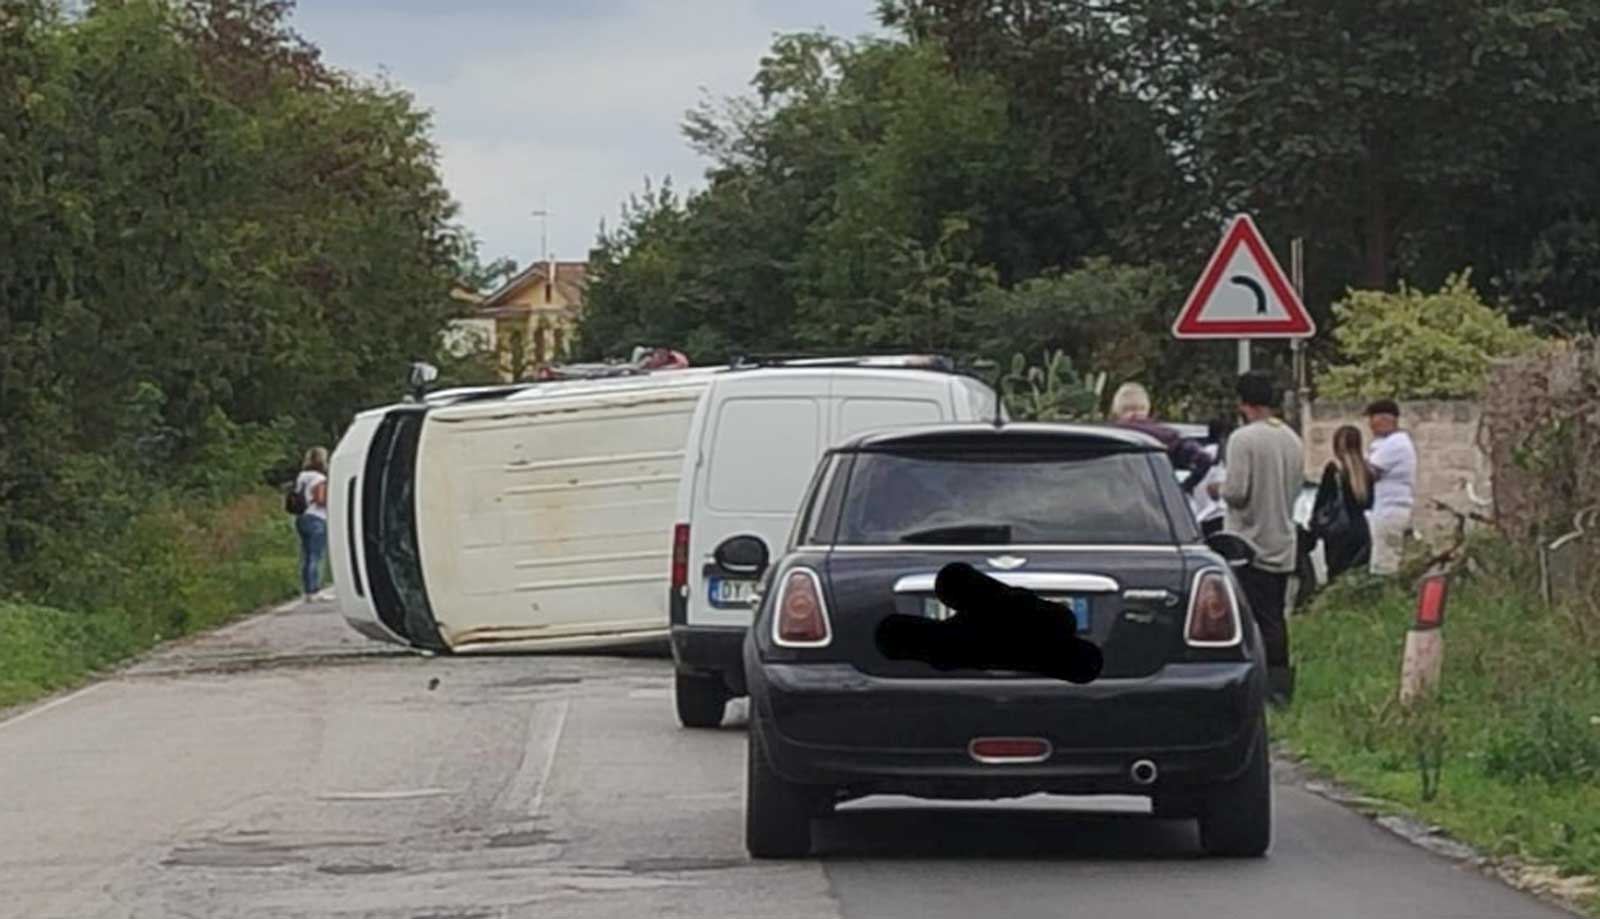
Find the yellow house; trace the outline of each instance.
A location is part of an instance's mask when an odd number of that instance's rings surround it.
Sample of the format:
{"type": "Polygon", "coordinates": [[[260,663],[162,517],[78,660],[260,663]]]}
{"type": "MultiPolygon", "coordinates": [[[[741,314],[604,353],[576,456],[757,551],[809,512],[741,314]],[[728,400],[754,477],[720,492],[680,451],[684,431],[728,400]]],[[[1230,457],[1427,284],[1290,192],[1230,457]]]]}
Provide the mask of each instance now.
{"type": "Polygon", "coordinates": [[[545,365],[563,360],[568,353],[579,314],[583,306],[587,262],[538,261],[485,297],[477,312],[479,318],[493,321],[501,376],[508,381],[529,378],[545,365]]]}

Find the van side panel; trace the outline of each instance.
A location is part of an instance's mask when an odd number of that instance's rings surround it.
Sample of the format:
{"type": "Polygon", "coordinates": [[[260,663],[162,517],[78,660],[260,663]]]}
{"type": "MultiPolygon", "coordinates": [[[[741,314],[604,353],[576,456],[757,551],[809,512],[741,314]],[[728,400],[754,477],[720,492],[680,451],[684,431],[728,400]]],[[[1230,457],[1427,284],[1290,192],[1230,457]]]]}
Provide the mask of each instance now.
{"type": "Polygon", "coordinates": [[[571,646],[664,635],[668,624],[662,601],[670,579],[671,539],[690,423],[705,388],[704,384],[443,409],[431,412],[419,459],[419,515],[424,567],[439,631],[453,648],[571,646]]]}

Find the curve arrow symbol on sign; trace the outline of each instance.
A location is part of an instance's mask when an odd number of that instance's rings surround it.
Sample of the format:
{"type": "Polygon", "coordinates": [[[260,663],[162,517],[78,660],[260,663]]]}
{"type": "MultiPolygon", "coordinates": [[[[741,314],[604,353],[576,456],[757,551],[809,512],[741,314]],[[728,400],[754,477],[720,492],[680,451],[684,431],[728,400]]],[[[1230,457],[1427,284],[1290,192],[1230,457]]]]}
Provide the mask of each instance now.
{"type": "Polygon", "coordinates": [[[1231,283],[1246,287],[1253,292],[1256,302],[1256,314],[1261,315],[1267,315],[1267,303],[1265,291],[1254,279],[1246,275],[1235,275],[1229,279],[1231,283]]]}

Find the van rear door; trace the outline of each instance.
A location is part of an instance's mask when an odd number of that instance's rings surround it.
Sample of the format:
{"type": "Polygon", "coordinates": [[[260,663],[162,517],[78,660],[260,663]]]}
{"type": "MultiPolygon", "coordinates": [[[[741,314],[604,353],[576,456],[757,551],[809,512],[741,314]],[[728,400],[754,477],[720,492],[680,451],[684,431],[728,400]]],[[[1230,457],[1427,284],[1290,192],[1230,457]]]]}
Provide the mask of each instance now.
{"type": "Polygon", "coordinates": [[[754,371],[722,378],[714,389],[707,407],[692,498],[689,556],[690,565],[687,622],[696,626],[748,627],[752,613],[750,598],[754,582],[722,571],[713,558],[716,547],[731,535],[749,534],[761,538],[775,557],[785,543],[796,509],[826,442],[828,419],[828,373],[816,371],[792,373],[754,371]]]}

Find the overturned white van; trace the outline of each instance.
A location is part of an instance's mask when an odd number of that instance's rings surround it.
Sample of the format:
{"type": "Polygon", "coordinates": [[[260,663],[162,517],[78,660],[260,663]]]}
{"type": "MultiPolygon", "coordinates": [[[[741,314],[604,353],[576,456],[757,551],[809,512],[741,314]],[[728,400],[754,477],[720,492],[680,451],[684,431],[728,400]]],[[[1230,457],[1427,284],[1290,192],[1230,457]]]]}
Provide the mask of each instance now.
{"type": "MultiPolygon", "coordinates": [[[[781,399],[816,399],[819,413],[842,378],[877,372],[937,379],[944,390],[976,383],[954,374],[905,369],[912,358],[863,358],[842,362],[682,369],[616,377],[451,391],[359,414],[334,451],[330,471],[330,555],[340,611],[353,628],[373,638],[440,652],[552,650],[655,642],[669,635],[668,599],[675,569],[675,525],[682,522],[685,481],[699,481],[710,462],[739,489],[740,470],[758,469],[772,495],[759,510],[784,530],[834,422],[819,422],[813,433],[790,430],[781,399]],[[726,391],[725,382],[772,380],[778,402],[745,423],[745,442],[720,444],[714,462],[702,437],[713,392],[726,391]],[[795,443],[806,458],[776,465],[760,449],[774,441],[795,443]]],[[[897,423],[896,413],[879,411],[874,421],[897,423]]],[[[914,409],[906,422],[926,420],[914,409]]]]}

